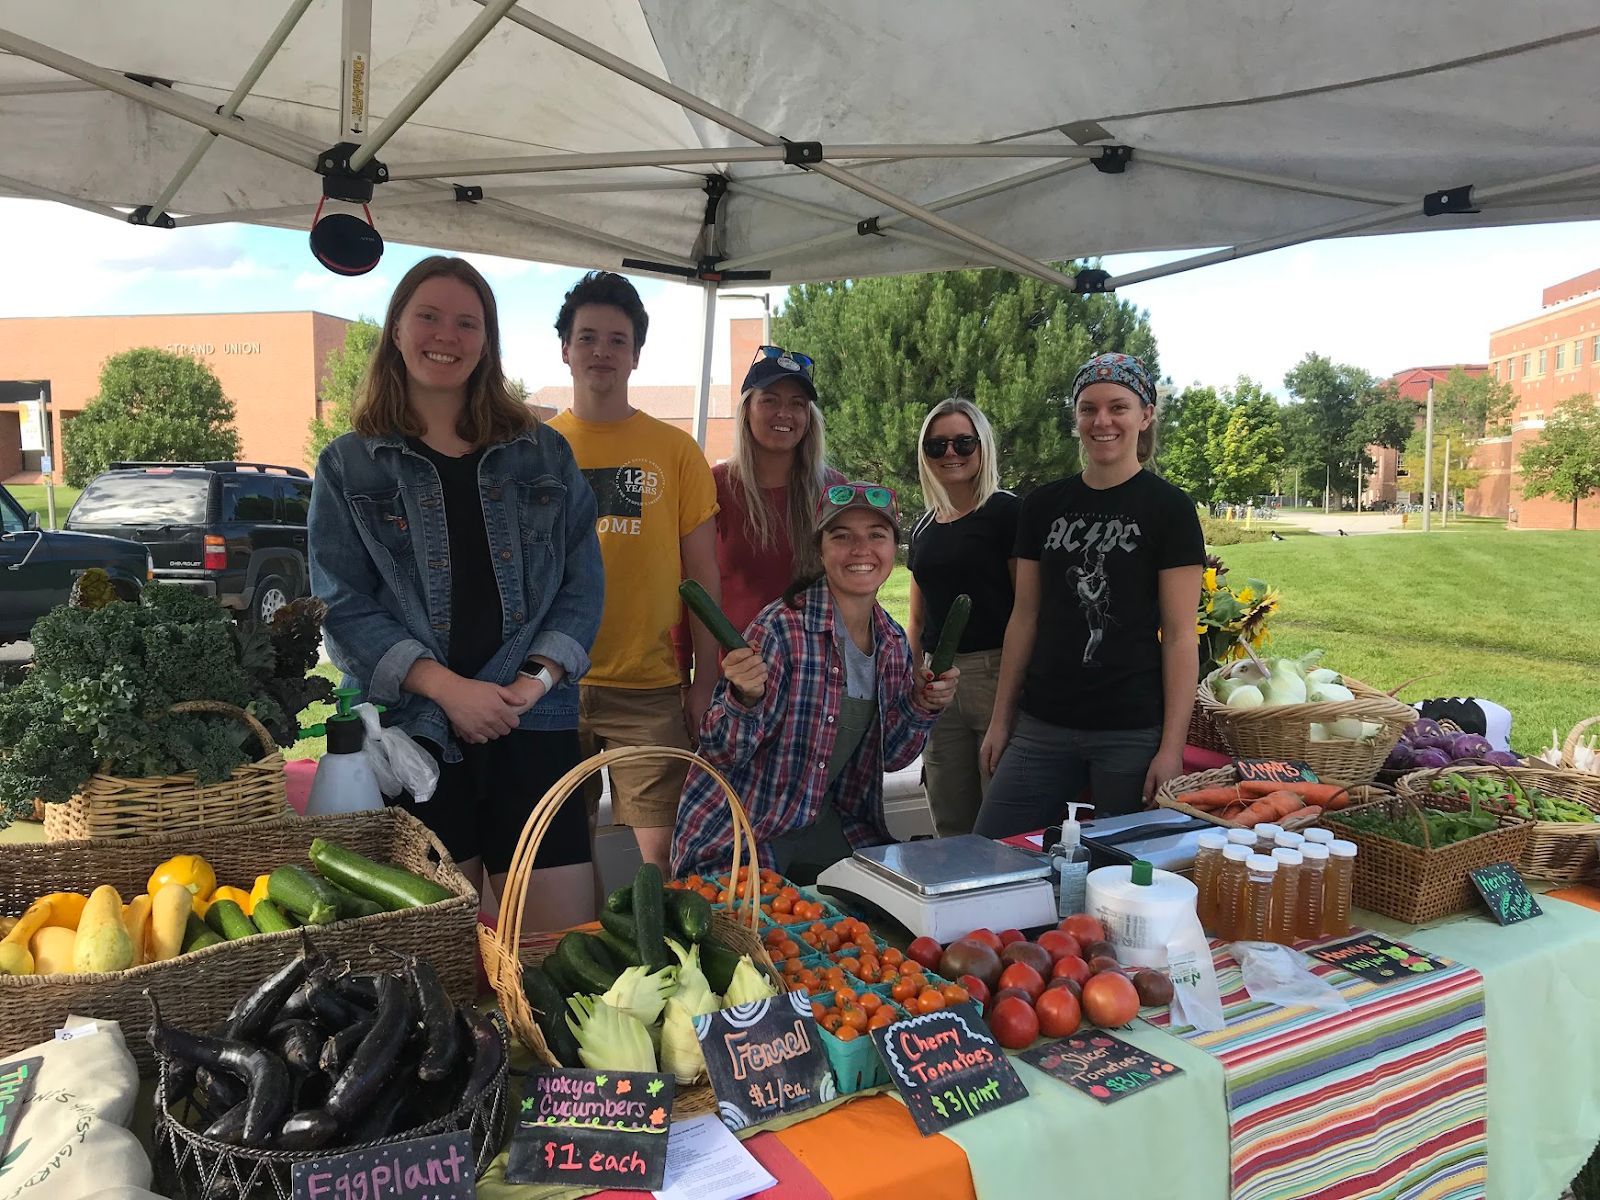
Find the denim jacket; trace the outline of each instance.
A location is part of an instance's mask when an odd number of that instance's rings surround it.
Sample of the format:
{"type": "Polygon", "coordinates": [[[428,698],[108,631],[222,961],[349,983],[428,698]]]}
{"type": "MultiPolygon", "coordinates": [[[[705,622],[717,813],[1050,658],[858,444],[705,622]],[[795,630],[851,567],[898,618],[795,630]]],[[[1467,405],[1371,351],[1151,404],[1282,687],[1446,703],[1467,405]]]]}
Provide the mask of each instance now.
{"type": "MultiPolygon", "coordinates": [[[[423,696],[402,690],[402,680],[420,657],[445,663],[452,621],[482,619],[478,614],[452,614],[449,545],[442,490],[436,468],[397,436],[369,437],[349,432],[333,441],[319,456],[308,520],[312,591],[328,605],[323,637],[329,656],[368,700],[388,708],[388,722],[444,748],[447,762],[460,758],[444,710],[423,696]]],[[[543,424],[508,441],[488,446],[479,463],[479,486],[502,613],[501,646],[477,678],[507,685],[531,654],[548,658],[566,669],[562,682],[521,718],[520,729],[559,730],[577,728],[578,680],[586,673],[602,610],[604,577],[596,530],[596,501],[564,438],[543,424]]]]}

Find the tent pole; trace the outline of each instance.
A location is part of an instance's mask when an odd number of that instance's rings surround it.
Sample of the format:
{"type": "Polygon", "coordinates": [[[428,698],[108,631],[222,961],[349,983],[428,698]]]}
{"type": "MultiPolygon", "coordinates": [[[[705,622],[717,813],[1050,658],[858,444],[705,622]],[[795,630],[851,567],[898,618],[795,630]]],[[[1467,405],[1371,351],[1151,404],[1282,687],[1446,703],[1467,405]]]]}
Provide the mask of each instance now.
{"type": "Polygon", "coordinates": [[[1412,202],[1407,196],[1332,185],[1287,177],[1235,169],[1202,162],[1197,162],[1158,152],[1140,150],[1136,152],[1136,160],[1143,164],[1161,166],[1181,171],[1309,194],[1389,206],[1408,204],[1412,202]]]}
{"type": "Polygon", "coordinates": [[[341,45],[340,117],[338,141],[364,141],[371,91],[371,50],[372,0],[342,0],[341,45]]]}
{"type": "Polygon", "coordinates": [[[483,0],[484,8],[478,15],[385,117],[378,127],[350,158],[350,170],[360,172],[465,59],[489,34],[515,0],[483,0]]]}
{"type": "Polygon", "coordinates": [[[27,83],[20,82],[0,85],[0,97],[19,96],[32,96],[52,94],[89,92],[99,90],[94,84],[73,80],[53,80],[27,83]]]}
{"type": "Polygon", "coordinates": [[[551,216],[490,198],[479,202],[480,206],[516,218],[606,244],[611,248],[658,261],[688,268],[696,266],[693,260],[660,248],[620,238],[551,216]]]}
{"type": "MultiPolygon", "coordinates": [[[[312,0],[292,0],[281,20],[248,68],[233,92],[218,111],[226,118],[233,116],[309,7],[312,0]]],[[[168,205],[199,164],[214,143],[217,134],[202,133],[186,160],[160,195],[150,204],[146,224],[165,214],[168,205]]]]}
{"type": "Polygon", "coordinates": [[[717,284],[709,281],[702,284],[703,298],[703,334],[702,357],[693,427],[694,438],[703,452],[707,443],[707,428],[709,412],[717,294],[717,284]]]}
{"type": "Polygon", "coordinates": [[[96,215],[106,217],[123,223],[127,222],[127,213],[113,207],[100,204],[30,182],[0,175],[0,187],[37,199],[68,205],[96,215]]]}
{"type": "Polygon", "coordinates": [[[117,72],[103,68],[7,30],[0,28],[0,48],[171,116],[308,170],[314,170],[318,159],[315,153],[287,146],[289,134],[266,125],[222,116],[204,102],[163,87],[146,85],[117,72]]]}

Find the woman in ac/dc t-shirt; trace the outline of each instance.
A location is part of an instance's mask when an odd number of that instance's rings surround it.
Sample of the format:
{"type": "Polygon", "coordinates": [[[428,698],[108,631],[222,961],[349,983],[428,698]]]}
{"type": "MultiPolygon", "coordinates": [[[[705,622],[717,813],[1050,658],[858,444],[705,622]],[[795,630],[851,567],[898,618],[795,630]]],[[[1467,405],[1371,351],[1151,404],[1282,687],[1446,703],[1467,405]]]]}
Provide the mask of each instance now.
{"type": "Polygon", "coordinates": [[[1203,535],[1194,506],[1184,493],[1142,466],[1153,454],[1156,411],[1154,382],[1141,362],[1126,354],[1103,354],[1087,362],[1074,379],[1073,400],[1085,467],[1080,474],[1042,486],[1023,500],[1018,520],[1015,601],[1006,632],[994,713],[980,753],[993,778],[974,831],[989,837],[1004,837],[1054,824],[1087,784],[1098,815],[1134,812],[1161,784],[1178,773],[1198,679],[1197,610],[1204,555],[1203,535]]]}

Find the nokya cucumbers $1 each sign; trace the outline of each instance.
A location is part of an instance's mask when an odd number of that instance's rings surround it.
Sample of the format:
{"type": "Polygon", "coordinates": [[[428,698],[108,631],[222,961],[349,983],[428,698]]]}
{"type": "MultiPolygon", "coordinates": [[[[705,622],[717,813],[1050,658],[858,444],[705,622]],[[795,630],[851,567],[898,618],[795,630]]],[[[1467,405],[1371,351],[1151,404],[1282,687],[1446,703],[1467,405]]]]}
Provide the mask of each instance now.
{"type": "Polygon", "coordinates": [[[475,1158],[469,1132],[462,1131],[367,1148],[291,1165],[292,1200],[459,1200],[476,1200],[475,1158]]]}
{"type": "Polygon", "coordinates": [[[1505,926],[1543,915],[1541,907],[1527,889],[1524,880],[1512,864],[1503,862],[1471,870],[1469,875],[1478,892],[1500,925],[1505,926]]]}
{"type": "Polygon", "coordinates": [[[709,1078],[718,1100],[718,1115],[728,1128],[735,1131],[780,1116],[796,1113],[837,1098],[837,1087],[821,1042],[820,1031],[805,993],[787,993],[693,1018],[705,1059],[709,1078]]]}
{"type": "Polygon", "coordinates": [[[556,1184],[573,1187],[655,1191],[663,1185],[675,1082],[670,1073],[551,1069],[529,1074],[512,1136],[505,1175],[507,1182],[521,1184],[556,1184]]]}
{"type": "Polygon", "coordinates": [[[936,1012],[925,1014],[871,1031],[871,1036],[920,1132],[927,1136],[1024,1098],[1028,1092],[1006,1055],[980,1017],[977,1008],[969,1002],[936,1012]]]}

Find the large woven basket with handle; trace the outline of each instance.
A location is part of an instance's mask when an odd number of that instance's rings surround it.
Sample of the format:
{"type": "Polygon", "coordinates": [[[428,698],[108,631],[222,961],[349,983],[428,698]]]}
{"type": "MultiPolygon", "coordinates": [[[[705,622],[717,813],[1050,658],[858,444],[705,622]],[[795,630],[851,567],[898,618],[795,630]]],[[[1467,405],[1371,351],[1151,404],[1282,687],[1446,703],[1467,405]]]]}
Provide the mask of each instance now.
{"type": "Polygon", "coordinates": [[[199,830],[281,818],[288,814],[283,757],[267,729],[249,711],[219,701],[188,701],[171,706],[171,714],[212,713],[229,716],[246,724],[263,749],[263,758],[238,766],[229,778],[214,784],[200,784],[193,772],[164,777],[132,778],[100,773],[93,775],[78,794],[63,802],[42,805],[46,839],[53,842],[140,837],[184,830],[199,830]]]}
{"type": "MultiPolygon", "coordinates": [[[[1565,768],[1578,769],[1575,755],[1581,744],[1592,734],[1600,734],[1600,716],[1594,716],[1578,722],[1567,735],[1562,744],[1561,766],[1565,768]]],[[[1594,772],[1586,772],[1600,777],[1600,769],[1594,772]]]]}
{"type": "MultiPolygon", "coordinates": [[[[523,988],[522,968],[538,964],[555,948],[562,932],[523,932],[523,914],[529,880],[538,848],[556,814],[591,774],[609,766],[668,758],[684,760],[703,769],[720,787],[730,813],[733,827],[731,876],[737,880],[741,865],[757,863],[753,831],[735,790],[714,767],[690,751],[667,747],[628,747],[602,752],[577,765],[553,785],[535,807],[523,829],[510,866],[495,928],[479,925],[478,935],[485,971],[514,1033],[544,1066],[561,1066],[548,1047],[523,988]]],[[[737,953],[748,955],[782,994],[784,986],[757,932],[760,920],[756,889],[743,889],[729,913],[714,913],[711,939],[737,953]]],[[[678,1087],[672,1113],[677,1120],[717,1111],[717,1101],[708,1084],[678,1087]]]]}

